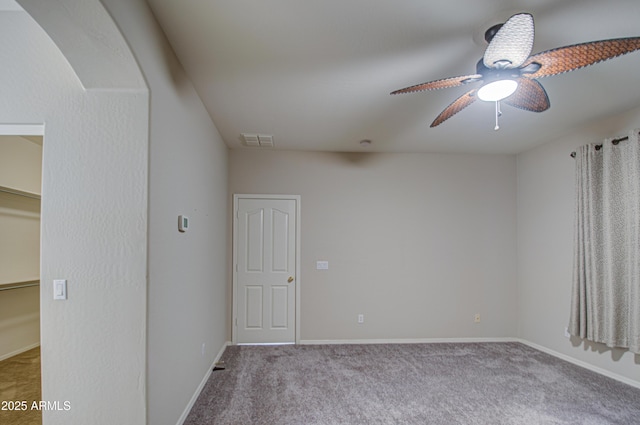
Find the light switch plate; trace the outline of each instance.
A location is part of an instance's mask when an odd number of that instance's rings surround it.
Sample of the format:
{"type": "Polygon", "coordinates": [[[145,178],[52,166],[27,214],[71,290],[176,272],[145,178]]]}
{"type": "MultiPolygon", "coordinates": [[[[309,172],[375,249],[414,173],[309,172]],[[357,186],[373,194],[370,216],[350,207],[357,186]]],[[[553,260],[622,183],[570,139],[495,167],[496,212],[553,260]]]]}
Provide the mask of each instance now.
{"type": "Polygon", "coordinates": [[[319,270],[328,270],[329,266],[329,265],[328,261],[317,261],[316,265],[316,269],[319,270]]]}
{"type": "Polygon", "coordinates": [[[65,280],[57,279],[53,281],[54,300],[66,300],[67,298],[67,281],[65,280]]]}

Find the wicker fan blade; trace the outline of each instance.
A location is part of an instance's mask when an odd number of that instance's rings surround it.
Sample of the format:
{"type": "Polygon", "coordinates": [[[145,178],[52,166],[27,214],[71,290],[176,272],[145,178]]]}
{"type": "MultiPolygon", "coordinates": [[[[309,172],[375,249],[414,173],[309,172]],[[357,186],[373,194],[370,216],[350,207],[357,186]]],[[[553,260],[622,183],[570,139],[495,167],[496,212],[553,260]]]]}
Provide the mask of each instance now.
{"type": "Polygon", "coordinates": [[[474,102],[477,98],[476,93],[477,89],[474,89],[461,96],[457,99],[441,112],[437,118],[433,122],[430,127],[435,127],[442,123],[474,102]]]}
{"type": "Polygon", "coordinates": [[[550,103],[546,91],[538,81],[527,78],[519,78],[518,81],[519,84],[517,90],[510,96],[504,99],[503,102],[511,106],[521,109],[534,112],[542,112],[546,110],[550,107],[550,103]]]}
{"type": "Polygon", "coordinates": [[[543,66],[533,74],[527,74],[527,78],[537,78],[555,75],[585,67],[606,60],[635,51],[640,49],[640,37],[630,37],[628,38],[622,38],[590,42],[557,48],[542,52],[534,55],[529,58],[524,65],[525,66],[531,63],[537,63],[543,66]]]}
{"type": "Polygon", "coordinates": [[[391,92],[392,95],[396,94],[416,92],[430,90],[440,89],[460,86],[461,85],[482,80],[482,75],[478,74],[472,74],[474,75],[469,75],[442,79],[425,83],[412,86],[391,92]]]}
{"type": "Polygon", "coordinates": [[[488,68],[494,68],[498,66],[505,68],[516,68],[523,64],[529,56],[532,50],[534,38],[534,24],[532,15],[527,13],[513,15],[498,31],[494,36],[486,50],[483,59],[484,65],[488,68]]]}

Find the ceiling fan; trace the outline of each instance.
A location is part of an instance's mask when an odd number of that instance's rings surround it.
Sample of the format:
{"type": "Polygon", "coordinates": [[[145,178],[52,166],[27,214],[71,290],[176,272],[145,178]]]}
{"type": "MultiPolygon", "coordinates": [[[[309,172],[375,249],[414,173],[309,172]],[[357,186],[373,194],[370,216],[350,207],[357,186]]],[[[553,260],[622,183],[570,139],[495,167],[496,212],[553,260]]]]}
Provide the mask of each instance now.
{"type": "Polygon", "coordinates": [[[498,119],[501,114],[500,102],[528,111],[539,112],[547,110],[550,106],[549,99],[545,90],[537,79],[578,69],[640,49],[640,37],[621,38],[589,42],[556,48],[531,55],[534,38],[534,24],[532,15],[528,13],[513,14],[505,23],[492,26],[485,34],[485,40],[489,43],[481,60],[476,64],[476,74],[441,79],[416,85],[394,91],[390,94],[408,93],[453,87],[474,83],[482,83],[481,87],[473,89],[462,95],[441,112],[430,127],[437,126],[471,104],[477,99],[496,102],[496,121],[495,130],[499,130],[498,119]]]}

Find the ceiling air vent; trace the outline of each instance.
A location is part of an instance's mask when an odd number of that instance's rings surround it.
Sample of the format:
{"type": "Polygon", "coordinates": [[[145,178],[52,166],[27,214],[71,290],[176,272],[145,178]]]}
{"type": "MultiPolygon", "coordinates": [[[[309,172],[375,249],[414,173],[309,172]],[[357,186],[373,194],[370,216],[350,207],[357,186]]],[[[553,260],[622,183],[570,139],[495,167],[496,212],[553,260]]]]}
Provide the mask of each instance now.
{"type": "Polygon", "coordinates": [[[273,147],[273,136],[269,135],[258,135],[259,143],[261,147],[273,147]]]}
{"type": "Polygon", "coordinates": [[[240,135],[246,146],[251,147],[274,147],[273,140],[273,135],[253,134],[248,134],[244,133],[240,135]]]}

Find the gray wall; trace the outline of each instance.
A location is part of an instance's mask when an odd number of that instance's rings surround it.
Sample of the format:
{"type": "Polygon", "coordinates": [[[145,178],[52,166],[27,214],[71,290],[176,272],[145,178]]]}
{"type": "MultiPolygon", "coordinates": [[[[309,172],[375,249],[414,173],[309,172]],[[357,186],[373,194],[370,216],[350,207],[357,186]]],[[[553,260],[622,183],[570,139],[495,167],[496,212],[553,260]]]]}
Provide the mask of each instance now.
{"type": "Polygon", "coordinates": [[[230,150],[230,193],[301,194],[301,341],[331,340],[514,337],[517,331],[516,286],[516,172],[514,156],[439,155],[433,154],[354,154],[243,150],[230,150]],[[329,271],[317,271],[314,266],[317,260],[329,260],[329,271]],[[357,314],[365,314],[365,324],[357,324],[357,314]],[[474,323],[474,313],[481,313],[481,323],[474,323]]]}

